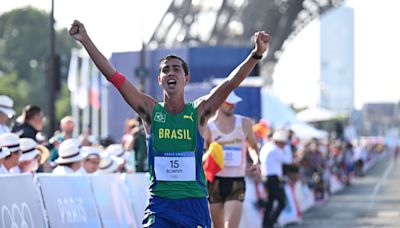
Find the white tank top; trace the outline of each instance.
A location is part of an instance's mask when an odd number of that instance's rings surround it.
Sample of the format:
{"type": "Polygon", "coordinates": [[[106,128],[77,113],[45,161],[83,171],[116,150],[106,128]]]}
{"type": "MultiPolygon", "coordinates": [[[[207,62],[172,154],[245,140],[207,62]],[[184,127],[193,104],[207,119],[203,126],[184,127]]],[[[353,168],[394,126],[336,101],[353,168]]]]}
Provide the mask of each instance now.
{"type": "Polygon", "coordinates": [[[216,174],[216,176],[225,177],[244,177],[246,169],[246,150],[247,152],[246,144],[245,135],[242,128],[242,121],[243,117],[239,115],[235,115],[235,127],[233,131],[227,134],[221,132],[218,128],[215,122],[215,118],[210,119],[208,123],[208,127],[211,133],[211,141],[220,143],[223,147],[224,159],[224,168],[216,174]]]}

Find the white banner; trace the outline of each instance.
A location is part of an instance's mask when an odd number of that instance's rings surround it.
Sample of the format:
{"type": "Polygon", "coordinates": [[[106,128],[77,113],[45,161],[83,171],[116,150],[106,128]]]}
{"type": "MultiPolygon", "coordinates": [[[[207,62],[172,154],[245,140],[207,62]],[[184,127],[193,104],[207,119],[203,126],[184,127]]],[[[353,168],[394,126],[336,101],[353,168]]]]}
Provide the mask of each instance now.
{"type": "Polygon", "coordinates": [[[63,175],[39,174],[34,178],[41,190],[46,211],[48,216],[50,227],[65,228],[75,227],[76,228],[91,228],[102,227],[101,225],[99,216],[97,212],[96,205],[89,181],[89,178],[83,175],[63,175]]]}
{"type": "Polygon", "coordinates": [[[124,183],[122,179],[120,174],[106,174],[104,175],[94,175],[90,176],[90,178],[94,192],[95,197],[99,211],[101,220],[104,227],[109,227],[130,228],[141,227],[137,223],[134,211],[130,202],[127,187],[124,183]]]}
{"type": "Polygon", "coordinates": [[[135,212],[136,219],[138,223],[138,224],[142,224],[145,209],[146,209],[150,196],[149,191],[149,177],[148,173],[137,173],[133,174],[129,174],[121,176],[125,179],[125,184],[127,185],[129,190],[130,198],[132,201],[133,208],[135,212]]]}
{"type": "Polygon", "coordinates": [[[0,217],[0,227],[5,228],[21,228],[46,227],[43,210],[38,193],[35,188],[31,174],[17,175],[0,175],[1,196],[0,201],[1,212],[0,217]]]}

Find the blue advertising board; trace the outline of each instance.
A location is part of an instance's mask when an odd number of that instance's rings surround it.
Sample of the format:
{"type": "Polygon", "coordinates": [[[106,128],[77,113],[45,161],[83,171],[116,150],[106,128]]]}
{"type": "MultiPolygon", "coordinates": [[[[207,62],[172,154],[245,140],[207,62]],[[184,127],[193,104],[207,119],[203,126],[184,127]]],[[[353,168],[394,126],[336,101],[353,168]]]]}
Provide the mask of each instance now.
{"type": "Polygon", "coordinates": [[[107,227],[111,228],[115,227],[124,228],[131,228],[140,227],[137,222],[135,216],[132,206],[129,199],[128,191],[127,187],[121,178],[119,174],[104,174],[100,175],[94,175],[90,176],[91,183],[94,191],[94,195],[96,200],[100,215],[103,227],[107,228],[107,227]]]}
{"type": "Polygon", "coordinates": [[[28,174],[17,174],[15,175],[0,175],[1,196],[0,201],[1,212],[0,217],[0,227],[46,227],[45,223],[43,206],[42,207],[39,195],[35,188],[32,175],[28,174]]]}
{"type": "Polygon", "coordinates": [[[91,228],[102,227],[101,225],[99,216],[97,212],[96,203],[93,195],[88,177],[83,175],[63,175],[39,174],[34,178],[42,193],[43,201],[48,216],[50,227],[65,228],[73,227],[76,228],[91,228]]]}

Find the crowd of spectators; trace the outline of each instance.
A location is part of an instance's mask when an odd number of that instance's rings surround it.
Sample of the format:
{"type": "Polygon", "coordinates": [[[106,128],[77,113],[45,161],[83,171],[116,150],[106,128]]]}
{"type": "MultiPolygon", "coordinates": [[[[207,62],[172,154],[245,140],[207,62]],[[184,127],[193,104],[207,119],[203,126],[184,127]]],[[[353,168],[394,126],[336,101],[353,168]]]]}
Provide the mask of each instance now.
{"type": "Polygon", "coordinates": [[[46,137],[43,131],[45,120],[43,113],[40,107],[33,105],[29,105],[25,106],[17,118],[13,106],[14,102],[11,98],[5,95],[0,95],[0,174],[30,173],[43,172],[58,174],[76,174],[97,173],[146,172],[147,152],[144,131],[140,121],[136,119],[130,119],[126,121],[126,127],[124,135],[120,141],[116,141],[109,137],[101,139],[90,134],[90,128],[85,129],[79,136],[74,137],[74,132],[76,124],[71,116],[66,116],[61,119],[58,130],[50,137],[46,137]]]}

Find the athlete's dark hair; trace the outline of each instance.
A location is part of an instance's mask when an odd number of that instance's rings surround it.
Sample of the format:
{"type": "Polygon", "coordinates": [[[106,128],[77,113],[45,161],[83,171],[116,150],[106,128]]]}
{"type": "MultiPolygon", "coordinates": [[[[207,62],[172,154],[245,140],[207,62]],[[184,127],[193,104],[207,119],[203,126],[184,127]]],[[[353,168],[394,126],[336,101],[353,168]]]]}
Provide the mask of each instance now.
{"type": "Polygon", "coordinates": [[[186,76],[187,75],[189,74],[189,67],[187,63],[181,58],[177,56],[173,55],[168,55],[166,56],[161,59],[160,58],[160,63],[158,73],[162,72],[161,71],[161,64],[163,61],[167,61],[173,59],[177,59],[181,61],[182,62],[182,66],[186,76]]]}

